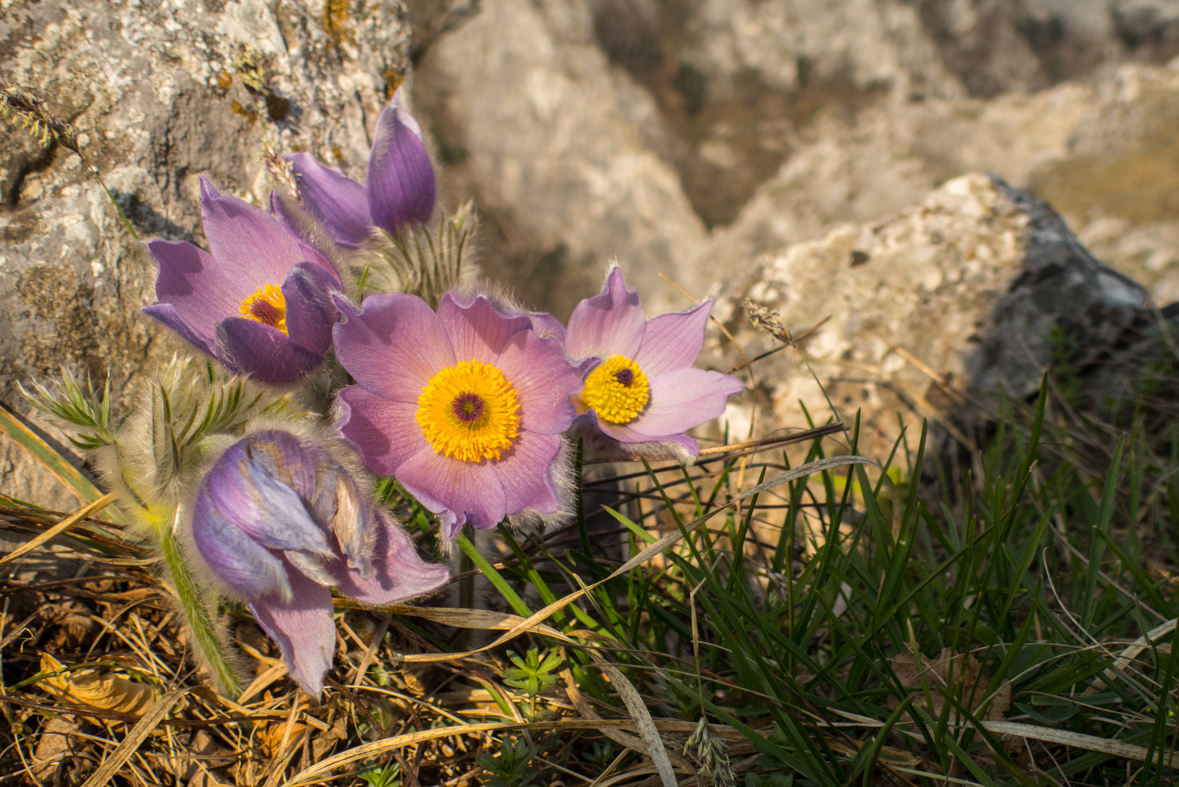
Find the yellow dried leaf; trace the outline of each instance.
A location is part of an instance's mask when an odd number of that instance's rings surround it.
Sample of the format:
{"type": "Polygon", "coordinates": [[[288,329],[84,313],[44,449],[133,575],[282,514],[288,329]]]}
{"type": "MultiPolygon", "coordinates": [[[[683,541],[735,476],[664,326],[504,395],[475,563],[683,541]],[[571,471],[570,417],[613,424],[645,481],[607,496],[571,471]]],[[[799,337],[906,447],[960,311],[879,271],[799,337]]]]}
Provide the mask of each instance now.
{"type": "MultiPolygon", "coordinates": [[[[156,692],[148,685],[131,681],[114,673],[104,673],[91,668],[63,672],[42,680],[38,684],[43,690],[61,700],[102,710],[142,716],[156,699],[156,692]]],[[[51,655],[42,653],[41,672],[58,672],[69,669],[51,655]]]]}

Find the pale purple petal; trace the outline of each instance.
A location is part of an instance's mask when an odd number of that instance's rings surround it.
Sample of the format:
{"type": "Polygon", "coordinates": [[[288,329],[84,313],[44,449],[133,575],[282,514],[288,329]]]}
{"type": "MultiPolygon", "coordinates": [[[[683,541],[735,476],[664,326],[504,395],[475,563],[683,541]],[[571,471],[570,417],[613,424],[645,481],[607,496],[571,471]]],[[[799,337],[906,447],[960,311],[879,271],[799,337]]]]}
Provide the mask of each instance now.
{"type": "Polygon", "coordinates": [[[311,517],[298,493],[283,479],[276,479],[249,450],[251,441],[242,440],[235,444],[223,454],[203,480],[202,487],[217,510],[255,542],[271,550],[310,552],[330,558],[331,552],[322,526],[311,517]]]}
{"type": "Polygon", "coordinates": [[[493,529],[507,514],[505,491],[491,460],[474,463],[449,458],[442,454],[428,450],[416,453],[400,466],[396,478],[423,506],[435,513],[452,512],[451,523],[443,536],[452,540],[463,523],[468,523],[478,529],[493,529]]]}
{"type": "Polygon", "coordinates": [[[335,352],[340,362],[356,381],[370,391],[398,401],[415,403],[426,383],[441,369],[455,364],[456,359],[440,319],[421,298],[403,293],[373,295],[365,299],[362,312],[335,326],[334,331],[335,352]]]}
{"type": "Polygon", "coordinates": [[[190,324],[178,315],[175,308],[171,303],[156,303],[143,308],[142,311],[149,316],[157,320],[177,333],[185,340],[207,353],[214,355],[214,336],[204,337],[190,324]]]}
{"type": "Polygon", "coordinates": [[[568,324],[565,346],[570,357],[576,359],[592,356],[605,357],[617,354],[633,359],[641,346],[645,321],[637,292],[626,288],[620,268],[616,267],[610,271],[604,291],[599,295],[583,300],[576,306],[568,324]]]}
{"type": "Polygon", "coordinates": [[[337,575],[337,588],[341,594],[367,604],[380,605],[392,604],[432,592],[448,582],[450,572],[445,566],[425,563],[418,555],[407,535],[398,526],[382,518],[382,522],[376,523],[377,532],[373,575],[365,579],[358,570],[347,568],[341,560],[329,565],[327,569],[337,575]]]}
{"type": "Polygon", "coordinates": [[[322,223],[291,198],[273,190],[270,195],[270,211],[280,222],[285,230],[296,239],[303,259],[327,269],[339,284],[340,280],[338,270],[332,260],[340,255],[340,245],[329,238],[322,228],[322,223]]]}
{"type": "Polygon", "coordinates": [[[213,573],[232,590],[243,598],[256,598],[266,594],[286,592],[289,587],[287,574],[283,562],[275,555],[252,539],[214,505],[206,485],[202,483],[194,508],[192,531],[197,550],[213,573]]]}
{"type": "Polygon", "coordinates": [[[690,367],[694,364],[703,347],[704,332],[712,305],[712,301],[706,301],[684,312],[663,314],[648,321],[644,330],[641,348],[632,359],[649,379],[673,370],[690,367]]]}
{"type": "Polygon", "coordinates": [[[468,307],[460,303],[453,294],[447,293],[440,301],[438,315],[450,341],[456,362],[474,360],[495,365],[504,346],[512,335],[530,329],[531,321],[525,315],[504,315],[485,296],[477,296],[468,307]]]}
{"type": "Polygon", "coordinates": [[[587,426],[596,429],[619,444],[618,455],[627,455],[627,445],[640,444],[650,446],[661,444],[677,444],[685,449],[693,456],[698,455],[698,448],[697,441],[690,436],[683,434],[666,435],[657,437],[638,433],[628,425],[613,424],[597,418],[593,410],[579,417],[579,421],[585,418],[587,426]]]}
{"type": "Polygon", "coordinates": [[[202,198],[202,226],[212,253],[222,271],[239,292],[252,293],[265,284],[280,284],[291,268],[303,259],[299,244],[283,227],[277,219],[265,211],[237,198],[218,194],[206,178],[201,177],[202,198]]]}
{"type": "Polygon", "coordinates": [[[336,401],[343,411],[339,431],[357,450],[366,466],[374,473],[387,476],[395,475],[402,464],[419,452],[432,450],[415,418],[417,405],[389,400],[369,392],[360,385],[352,385],[341,390],[336,401]]]}
{"type": "Polygon", "coordinates": [[[274,385],[285,385],[297,382],[317,367],[323,360],[323,355],[297,345],[278,329],[254,320],[241,317],[230,317],[217,323],[216,355],[227,367],[238,373],[251,375],[260,383],[274,385]]]}
{"type": "Polygon", "coordinates": [[[373,223],[365,188],[342,174],[338,168],[324,166],[308,153],[303,152],[284,156],[292,165],[303,204],[309,212],[322,222],[337,243],[354,248],[362,245],[373,223]]]}
{"type": "Polygon", "coordinates": [[[562,347],[556,339],[541,339],[534,331],[522,331],[511,337],[499,357],[498,367],[518,393],[520,405],[520,429],[548,435],[560,434],[568,428],[576,414],[569,397],[583,388],[582,376],[568,361],[562,347]]]}
{"type": "Polygon", "coordinates": [[[378,121],[366,175],[366,188],[372,222],[395,236],[405,225],[425,223],[430,217],[435,203],[435,178],[432,166],[416,127],[405,111],[392,103],[382,111],[378,121]]]}
{"type": "Polygon", "coordinates": [[[564,326],[554,317],[548,313],[534,312],[529,315],[533,324],[533,328],[540,337],[545,338],[551,337],[558,339],[563,345],[567,334],[564,326]]]}
{"type": "Polygon", "coordinates": [[[291,599],[284,602],[280,596],[272,594],[252,601],[249,608],[266,633],[279,645],[290,675],[310,695],[319,696],[323,687],[323,676],[332,664],[335,649],[336,629],[332,616],[332,598],[329,590],[301,574],[290,567],[291,599]]]}
{"type": "Polygon", "coordinates": [[[549,435],[521,432],[514,442],[511,450],[503,455],[500,461],[492,463],[505,492],[505,506],[507,514],[513,514],[525,509],[531,509],[543,513],[553,513],[559,509],[559,500],[552,477],[552,466],[561,448],[561,435],[549,435]]]}
{"type": "Polygon", "coordinates": [[[315,353],[324,354],[331,345],[333,328],[338,313],[331,296],[332,291],[338,288],[338,280],[332,272],[312,262],[301,262],[292,268],[281,288],[286,304],[286,326],[290,339],[297,344],[315,353]]]}
{"type": "Polygon", "coordinates": [[[211,343],[214,337],[214,324],[220,318],[237,312],[241,302],[254,291],[234,286],[220,269],[216,260],[209,253],[190,243],[154,240],[148,243],[148,249],[158,266],[158,272],[155,289],[157,302],[174,305],[177,314],[200,335],[211,343]]]}
{"type": "Polygon", "coordinates": [[[646,408],[633,420],[625,425],[634,433],[652,440],[663,440],[720,416],[724,412],[728,397],[741,391],[744,384],[736,378],[716,372],[692,368],[675,370],[650,379],[650,399],[646,408]]]}

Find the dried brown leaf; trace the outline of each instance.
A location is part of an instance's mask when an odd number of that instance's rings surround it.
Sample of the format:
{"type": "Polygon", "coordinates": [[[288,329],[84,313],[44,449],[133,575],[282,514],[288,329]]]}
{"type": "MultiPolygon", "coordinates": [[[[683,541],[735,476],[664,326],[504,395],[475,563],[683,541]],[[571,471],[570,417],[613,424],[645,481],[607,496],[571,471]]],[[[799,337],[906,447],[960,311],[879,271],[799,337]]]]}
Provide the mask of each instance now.
{"type": "Polygon", "coordinates": [[[41,654],[41,672],[60,673],[39,681],[38,685],[48,693],[61,700],[102,710],[143,716],[156,698],[156,693],[151,686],[129,680],[114,673],[104,673],[92,668],[72,670],[49,654],[41,654]]]}

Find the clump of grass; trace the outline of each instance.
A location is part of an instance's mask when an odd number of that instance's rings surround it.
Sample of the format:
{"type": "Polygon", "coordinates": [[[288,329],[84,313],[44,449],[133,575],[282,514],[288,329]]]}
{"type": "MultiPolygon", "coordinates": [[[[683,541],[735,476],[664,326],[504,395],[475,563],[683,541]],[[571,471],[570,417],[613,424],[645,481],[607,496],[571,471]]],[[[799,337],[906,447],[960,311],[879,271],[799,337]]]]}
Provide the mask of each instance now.
{"type": "MultiPolygon", "coordinates": [[[[37,688],[42,651],[69,665],[93,664],[95,652],[120,675],[151,675],[161,689],[184,687],[184,698],[120,768],[124,779],[167,784],[168,773],[200,767],[226,783],[267,784],[656,784],[685,779],[748,785],[1158,785],[1174,783],[1176,668],[1175,526],[1179,521],[1179,441],[1131,419],[1123,432],[1084,425],[1047,383],[1034,404],[1000,401],[992,434],[959,475],[930,451],[926,433],[906,435],[877,467],[856,458],[856,428],[792,445],[708,451],[694,468],[642,466],[584,483],[576,524],[564,532],[498,532],[499,555],[475,552],[485,585],[473,607],[364,609],[340,600],[337,664],[321,701],[301,700],[269,644],[242,610],[232,610],[235,638],[256,662],[254,686],[235,704],[210,692],[175,635],[158,582],[141,568],[118,563],[95,524],[83,524],[63,546],[93,560],[90,573],[74,580],[3,581],[3,706],[19,742],[0,753],[3,773],[37,775],[33,754],[56,734],[73,743],[65,780],[81,781],[109,759],[136,721],[107,711],[64,706],[37,688]],[[64,616],[40,613],[56,605],[104,622],[70,640],[64,616]]],[[[382,493],[428,545],[433,536],[430,518],[388,483],[382,493]]],[[[0,514],[32,533],[53,518],[10,507],[0,514]]]]}

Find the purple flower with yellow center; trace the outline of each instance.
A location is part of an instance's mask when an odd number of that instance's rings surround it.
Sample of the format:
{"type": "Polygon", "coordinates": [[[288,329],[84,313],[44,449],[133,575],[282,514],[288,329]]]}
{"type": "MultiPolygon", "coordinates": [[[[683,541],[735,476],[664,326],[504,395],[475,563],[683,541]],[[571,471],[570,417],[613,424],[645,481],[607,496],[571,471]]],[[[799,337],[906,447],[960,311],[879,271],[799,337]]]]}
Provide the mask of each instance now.
{"type": "Polygon", "coordinates": [[[573,399],[582,420],[619,443],[674,443],[695,456],[699,451],[695,440],[683,432],[722,415],[729,396],[742,391],[743,383],[730,375],[692,368],[703,347],[704,333],[712,303],[708,300],[684,312],[664,314],[649,320],[645,319],[637,292],[626,288],[620,268],[611,269],[603,293],[579,302],[569,320],[565,341],[570,358],[580,361],[585,377],[584,390],[573,399]]]}
{"type": "Polygon", "coordinates": [[[354,311],[334,330],[337,358],[358,383],[342,390],[338,399],[345,413],[339,430],[356,447],[370,471],[395,478],[429,510],[441,516],[445,537],[453,539],[464,524],[490,530],[506,517],[528,511],[543,515],[558,512],[561,503],[553,474],[562,448],[562,435],[576,416],[569,397],[581,388],[580,377],[568,362],[559,340],[538,336],[528,316],[503,314],[483,295],[464,304],[452,294],[443,296],[436,314],[421,298],[406,294],[378,294],[365,299],[362,311],[354,311]]]}
{"type": "Polygon", "coordinates": [[[286,230],[274,216],[238,198],[220,195],[205,177],[201,178],[202,221],[210,252],[187,242],[152,241],[147,245],[158,266],[155,303],[142,310],[178,333],[181,337],[216,358],[234,373],[249,374],[261,383],[281,385],[297,382],[320,364],[331,343],[331,329],[338,315],[331,294],[343,289],[337,271],[324,255],[286,230]]]}
{"type": "Polygon", "coordinates": [[[331,667],[336,640],[331,587],[356,600],[375,605],[391,604],[434,591],[449,580],[446,567],[421,561],[408,537],[384,511],[363,495],[352,476],[327,451],[286,431],[266,430],[236,442],[221,455],[201,481],[193,512],[192,531],[197,550],[219,581],[245,602],[261,626],[279,645],[292,678],[313,696],[321,692],[324,673],[331,667]]]}
{"type": "Polygon", "coordinates": [[[430,217],[435,203],[435,176],[417,123],[401,105],[401,95],[399,91],[379,116],[368,163],[365,186],[345,177],[338,168],[325,166],[306,152],[286,155],[293,168],[304,207],[323,224],[336,242],[343,246],[354,248],[362,246],[374,225],[397,237],[406,225],[425,223],[430,217]]]}

